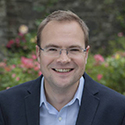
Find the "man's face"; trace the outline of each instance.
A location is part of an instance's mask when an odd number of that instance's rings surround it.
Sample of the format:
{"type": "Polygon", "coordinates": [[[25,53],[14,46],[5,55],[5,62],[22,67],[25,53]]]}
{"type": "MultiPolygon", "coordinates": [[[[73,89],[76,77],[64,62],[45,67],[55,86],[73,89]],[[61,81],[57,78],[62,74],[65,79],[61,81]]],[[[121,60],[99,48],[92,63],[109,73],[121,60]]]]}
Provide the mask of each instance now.
{"type": "MultiPolygon", "coordinates": [[[[37,58],[38,56],[38,62],[40,63],[40,67],[41,71],[44,76],[45,80],[45,86],[48,86],[52,88],[64,89],[73,88],[78,86],[80,77],[83,75],[85,69],[85,65],[87,60],[88,52],[84,53],[84,52],[78,56],[75,56],[69,57],[69,55],[67,55],[65,50],[63,50],[61,54],[57,57],[49,56],[46,55],[44,51],[40,50],[38,46],[36,48],[37,58]]],[[[51,21],[45,26],[41,34],[41,48],[44,48],[48,46],[55,46],[62,49],[66,49],[71,47],[73,46],[77,46],[81,47],[85,49],[84,33],[83,32],[81,28],[77,22],[73,21],[60,22],[56,21],[51,21]]]]}

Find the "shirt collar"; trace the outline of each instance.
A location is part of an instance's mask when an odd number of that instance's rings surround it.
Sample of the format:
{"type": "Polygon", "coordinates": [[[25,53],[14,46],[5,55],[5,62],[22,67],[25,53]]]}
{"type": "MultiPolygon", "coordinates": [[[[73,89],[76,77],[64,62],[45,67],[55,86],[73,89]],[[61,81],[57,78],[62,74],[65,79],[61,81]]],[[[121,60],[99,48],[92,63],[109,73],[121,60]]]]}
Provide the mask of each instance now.
{"type": "Polygon", "coordinates": [[[80,79],[80,82],[77,90],[73,99],[76,99],[74,100],[78,99],[79,103],[79,107],[81,104],[82,95],[84,88],[84,80],[83,75],[80,79]]]}
{"type": "MultiPolygon", "coordinates": [[[[80,79],[80,82],[77,90],[74,96],[74,98],[67,104],[69,105],[75,101],[77,99],[79,103],[79,107],[81,105],[81,101],[82,95],[84,88],[84,80],[83,75],[80,79]]],[[[43,103],[44,103],[47,108],[48,108],[47,103],[48,103],[46,99],[44,88],[44,77],[42,77],[41,84],[40,98],[40,107],[41,107],[43,103]]]]}

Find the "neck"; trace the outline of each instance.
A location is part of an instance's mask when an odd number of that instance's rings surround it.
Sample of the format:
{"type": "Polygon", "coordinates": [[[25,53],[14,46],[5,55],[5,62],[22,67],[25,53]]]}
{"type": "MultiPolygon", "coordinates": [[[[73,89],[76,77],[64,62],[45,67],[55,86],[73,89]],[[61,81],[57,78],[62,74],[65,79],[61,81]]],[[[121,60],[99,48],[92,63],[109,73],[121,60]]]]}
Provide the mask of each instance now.
{"type": "Polygon", "coordinates": [[[73,87],[67,89],[65,88],[61,89],[63,88],[58,88],[54,89],[56,88],[52,88],[47,84],[45,84],[45,88],[44,86],[45,90],[45,93],[47,101],[54,107],[59,111],[69,102],[72,100],[77,90],[79,83],[80,82],[78,82],[73,85],[75,86],[71,86],[73,87]]]}

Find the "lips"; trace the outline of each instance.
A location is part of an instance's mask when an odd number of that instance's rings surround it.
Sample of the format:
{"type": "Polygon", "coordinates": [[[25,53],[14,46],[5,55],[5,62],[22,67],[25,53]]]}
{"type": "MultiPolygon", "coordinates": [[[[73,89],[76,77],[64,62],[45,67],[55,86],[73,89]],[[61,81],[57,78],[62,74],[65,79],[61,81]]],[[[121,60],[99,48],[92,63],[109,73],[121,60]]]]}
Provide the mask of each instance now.
{"type": "Polygon", "coordinates": [[[71,69],[52,69],[57,72],[64,73],[72,71],[74,69],[69,68],[71,69]]]}

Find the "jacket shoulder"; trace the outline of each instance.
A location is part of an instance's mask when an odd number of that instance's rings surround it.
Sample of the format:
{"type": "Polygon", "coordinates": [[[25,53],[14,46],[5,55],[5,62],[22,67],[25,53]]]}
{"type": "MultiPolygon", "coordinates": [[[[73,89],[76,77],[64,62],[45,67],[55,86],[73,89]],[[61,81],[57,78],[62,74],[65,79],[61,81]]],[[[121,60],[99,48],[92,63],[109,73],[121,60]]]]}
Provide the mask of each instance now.
{"type": "Polygon", "coordinates": [[[26,92],[29,92],[36,88],[39,88],[41,82],[39,81],[41,81],[41,77],[38,78],[34,80],[29,81],[18,85],[10,88],[6,90],[0,91],[0,100],[3,99],[3,100],[13,98],[19,98],[20,96],[24,96],[28,93],[26,92]]]}
{"type": "Polygon", "coordinates": [[[99,83],[95,81],[90,77],[86,74],[84,75],[85,81],[85,87],[87,90],[88,91],[92,94],[93,94],[99,98],[101,98],[99,99],[107,102],[110,102],[122,105],[122,103],[125,109],[125,96],[110,88],[99,83]]]}

